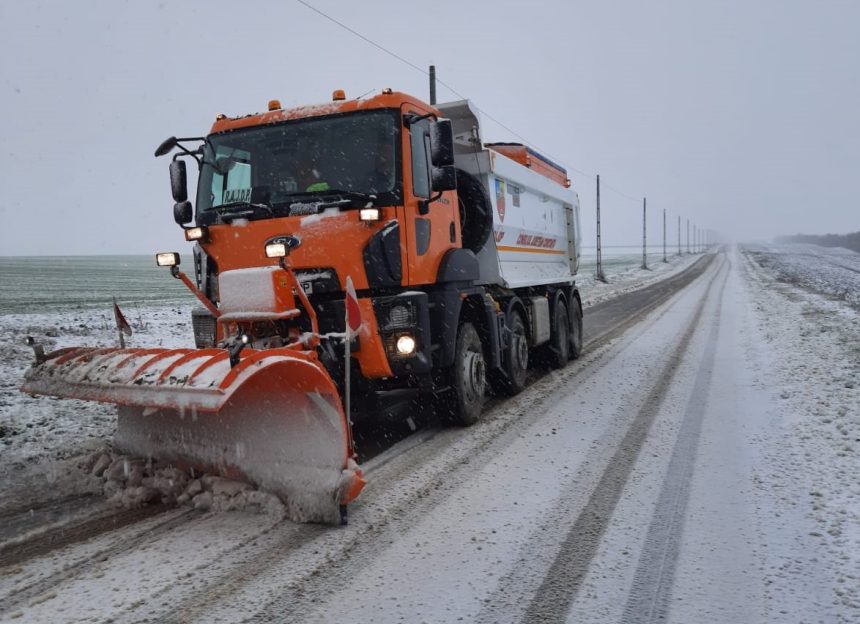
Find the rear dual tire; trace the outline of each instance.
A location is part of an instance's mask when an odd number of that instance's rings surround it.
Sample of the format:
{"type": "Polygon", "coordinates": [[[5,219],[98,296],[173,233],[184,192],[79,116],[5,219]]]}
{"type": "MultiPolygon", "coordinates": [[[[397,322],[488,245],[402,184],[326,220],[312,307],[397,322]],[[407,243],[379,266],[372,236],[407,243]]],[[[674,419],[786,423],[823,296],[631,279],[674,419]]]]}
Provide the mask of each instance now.
{"type": "Polygon", "coordinates": [[[570,359],[577,359],[582,354],[583,346],[583,318],[581,305],[577,299],[572,299],[570,313],[569,355],[570,359]]]}
{"type": "Polygon", "coordinates": [[[513,396],[518,394],[526,388],[527,372],[529,361],[529,348],[524,319],[521,312],[515,310],[511,314],[507,329],[509,333],[506,348],[504,354],[503,371],[493,375],[493,389],[497,395],[506,396],[513,396]]]}
{"type": "Polygon", "coordinates": [[[552,322],[551,335],[548,356],[549,363],[552,368],[559,369],[564,367],[570,359],[570,349],[571,345],[570,336],[570,323],[568,315],[567,306],[560,297],[556,301],[552,322]]]}

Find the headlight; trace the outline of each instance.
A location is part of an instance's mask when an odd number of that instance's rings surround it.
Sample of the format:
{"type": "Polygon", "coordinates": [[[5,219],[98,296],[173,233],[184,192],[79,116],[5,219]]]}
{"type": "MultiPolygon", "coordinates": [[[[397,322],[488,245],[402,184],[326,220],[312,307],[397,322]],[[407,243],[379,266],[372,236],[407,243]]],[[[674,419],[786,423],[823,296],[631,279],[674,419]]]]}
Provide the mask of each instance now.
{"type": "Polygon", "coordinates": [[[205,227],[194,227],[185,229],[185,237],[187,241],[194,241],[201,240],[206,238],[207,230],[205,227]]]}
{"type": "Polygon", "coordinates": [[[411,335],[401,335],[396,342],[396,348],[399,355],[410,355],[415,352],[416,346],[416,341],[411,335]]]}
{"type": "Polygon", "coordinates": [[[179,253],[175,252],[163,252],[156,254],[156,261],[158,266],[167,267],[178,266],[180,263],[180,257],[179,253]]]}
{"type": "Polygon", "coordinates": [[[359,210],[359,216],[361,221],[378,221],[380,218],[380,212],[378,208],[363,208],[359,210]]]}
{"type": "Polygon", "coordinates": [[[266,256],[269,258],[279,258],[287,256],[287,245],[281,241],[276,243],[272,243],[266,244],[265,249],[266,256]]]}

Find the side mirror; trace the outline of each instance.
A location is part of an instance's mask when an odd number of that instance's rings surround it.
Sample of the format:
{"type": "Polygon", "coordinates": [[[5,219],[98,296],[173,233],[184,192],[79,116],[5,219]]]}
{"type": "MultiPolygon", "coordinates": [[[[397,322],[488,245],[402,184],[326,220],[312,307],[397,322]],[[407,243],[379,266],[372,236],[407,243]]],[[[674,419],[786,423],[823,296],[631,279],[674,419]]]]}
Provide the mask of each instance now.
{"type": "Polygon", "coordinates": [[[193,210],[191,202],[187,201],[177,202],[174,206],[174,218],[177,224],[184,225],[190,222],[193,217],[193,210]]]}
{"type": "Polygon", "coordinates": [[[456,190],[457,186],[457,176],[455,167],[452,166],[432,167],[432,190],[436,192],[456,190]]]}
{"type": "Polygon", "coordinates": [[[170,174],[172,195],[176,203],[186,202],[187,198],[187,179],[185,162],[181,160],[173,160],[170,165],[170,174]]]}
{"type": "Polygon", "coordinates": [[[448,167],[454,165],[454,148],[452,123],[450,119],[443,119],[430,123],[431,161],[434,167],[448,167]]]}
{"type": "Polygon", "coordinates": [[[154,153],[155,157],[159,157],[164,155],[171,151],[177,145],[178,141],[176,137],[169,137],[158,146],[154,153]]]}

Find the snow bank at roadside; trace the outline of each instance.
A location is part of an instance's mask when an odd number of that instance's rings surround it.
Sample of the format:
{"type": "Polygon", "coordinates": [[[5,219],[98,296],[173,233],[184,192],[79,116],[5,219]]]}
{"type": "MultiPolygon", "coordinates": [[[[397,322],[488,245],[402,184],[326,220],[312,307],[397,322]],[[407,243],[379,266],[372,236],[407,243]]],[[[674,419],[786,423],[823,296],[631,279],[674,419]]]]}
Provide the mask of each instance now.
{"type": "Polygon", "coordinates": [[[614,268],[604,271],[607,282],[596,280],[594,274],[576,275],[576,282],[582,298],[583,307],[587,308],[598,303],[647,286],[676,274],[689,267],[702,257],[702,254],[669,255],[665,263],[660,259],[655,261],[649,260],[649,269],[642,269],[638,267],[614,268]]]}

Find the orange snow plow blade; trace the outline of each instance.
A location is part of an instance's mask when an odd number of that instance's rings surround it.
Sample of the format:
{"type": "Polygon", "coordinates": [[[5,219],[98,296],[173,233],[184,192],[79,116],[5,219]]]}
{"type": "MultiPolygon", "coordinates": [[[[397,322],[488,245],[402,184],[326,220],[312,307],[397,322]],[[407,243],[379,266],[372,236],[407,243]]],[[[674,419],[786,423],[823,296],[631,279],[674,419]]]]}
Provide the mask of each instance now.
{"type": "Polygon", "coordinates": [[[232,367],[225,349],[111,349],[71,348],[49,353],[46,360],[28,370],[22,390],[26,392],[114,403],[120,405],[115,445],[118,450],[247,480],[279,496],[285,503],[292,519],[304,522],[340,522],[340,508],[358,495],[364,484],[361,472],[351,458],[349,428],[334,383],[313,352],[282,348],[257,351],[246,349],[237,365],[232,367]]]}

